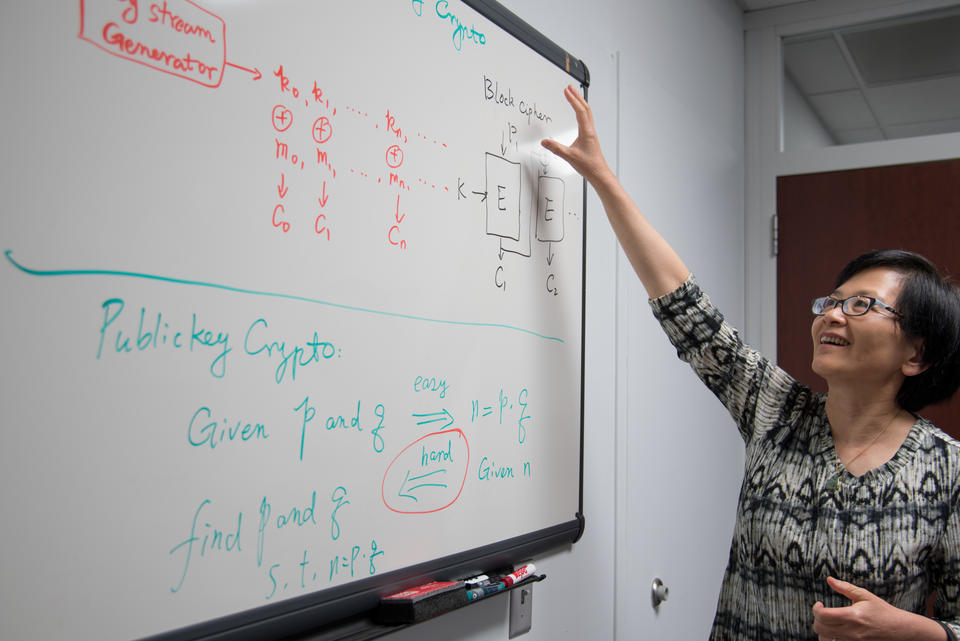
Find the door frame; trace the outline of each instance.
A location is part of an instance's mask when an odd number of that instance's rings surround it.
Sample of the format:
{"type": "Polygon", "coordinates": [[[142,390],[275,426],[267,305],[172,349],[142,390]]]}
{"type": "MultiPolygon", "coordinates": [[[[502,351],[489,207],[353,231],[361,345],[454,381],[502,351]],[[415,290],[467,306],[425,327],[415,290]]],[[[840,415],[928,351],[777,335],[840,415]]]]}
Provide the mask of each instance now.
{"type": "Polygon", "coordinates": [[[777,263],[773,252],[774,220],[776,209],[776,180],[778,176],[948,159],[960,156],[960,133],[956,133],[786,152],[781,151],[782,73],[781,40],[785,37],[960,5],[959,0],[810,0],[773,9],[745,14],[745,221],[744,333],[746,340],[771,359],[776,359],[777,297],[777,263]]]}

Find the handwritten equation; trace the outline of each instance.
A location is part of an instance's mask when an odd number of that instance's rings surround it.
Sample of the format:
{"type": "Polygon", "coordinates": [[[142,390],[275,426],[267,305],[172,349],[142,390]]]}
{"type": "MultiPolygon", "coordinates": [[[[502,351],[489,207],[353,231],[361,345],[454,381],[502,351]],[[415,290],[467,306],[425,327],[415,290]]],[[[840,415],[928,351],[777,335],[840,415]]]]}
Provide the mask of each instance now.
{"type": "MultiPolygon", "coordinates": [[[[408,246],[404,224],[408,211],[402,204],[402,194],[418,187],[449,194],[450,187],[425,176],[409,177],[404,168],[413,141],[442,151],[448,148],[447,142],[419,131],[409,135],[399,115],[387,107],[379,119],[371,116],[369,111],[348,103],[340,108],[314,78],[310,91],[302,92],[282,64],[274,72],[281,96],[290,99],[273,107],[270,119],[276,135],[273,156],[282,168],[277,185],[277,201],[269,216],[272,226],[286,234],[295,228],[294,217],[311,219],[308,229],[327,242],[334,242],[337,233],[337,216],[345,215],[346,206],[337,207],[337,177],[346,175],[396,194],[383,200],[382,238],[389,247],[406,250],[408,246]],[[315,185],[313,194],[317,207],[306,215],[289,212],[286,203],[290,187],[287,182],[288,171],[317,172],[319,177],[307,183],[315,185]],[[356,149],[360,142],[369,149],[371,141],[380,141],[381,146],[368,157],[369,166],[342,166],[334,148],[342,138],[342,143],[356,149]],[[297,128],[302,119],[306,124],[297,128]],[[329,207],[332,197],[334,205],[329,207]]],[[[351,238],[350,243],[361,239],[351,238]]]]}
{"type": "MultiPolygon", "coordinates": [[[[187,420],[185,446],[204,456],[229,457],[241,447],[268,447],[272,440],[296,444],[285,456],[294,464],[308,464],[331,447],[340,448],[345,438],[366,442],[368,460],[358,463],[363,470],[383,470],[380,485],[380,501],[386,512],[411,517],[444,511],[458,503],[466,487],[522,482],[534,478],[533,459],[522,453],[535,422],[527,387],[512,395],[501,388],[492,399],[475,398],[462,408],[469,419],[460,426],[447,404],[453,386],[449,378],[417,375],[410,380],[408,390],[412,398],[434,399],[444,404],[442,409],[399,414],[387,408],[389,404],[361,399],[351,403],[307,397],[291,408],[288,417],[238,417],[207,403],[193,411],[187,420]],[[494,450],[488,445],[472,456],[469,433],[481,436],[493,428],[506,436],[494,450]],[[405,435],[436,426],[440,426],[405,444],[405,435]],[[503,440],[513,441],[513,446],[503,447],[503,440]]],[[[389,528],[382,517],[369,519],[377,510],[350,488],[357,483],[346,469],[332,474],[349,479],[326,490],[312,489],[303,501],[292,503],[264,495],[242,510],[228,508],[211,495],[203,499],[189,514],[182,538],[173,542],[168,552],[177,574],[170,590],[173,595],[190,588],[190,577],[206,565],[227,557],[238,563],[253,563],[265,573],[261,587],[265,601],[285,593],[320,588],[340,581],[376,574],[381,560],[389,558],[389,528]],[[291,558],[286,533],[307,532],[310,543],[291,558]],[[358,542],[359,531],[371,532],[369,522],[378,523],[378,534],[358,542]]]]}

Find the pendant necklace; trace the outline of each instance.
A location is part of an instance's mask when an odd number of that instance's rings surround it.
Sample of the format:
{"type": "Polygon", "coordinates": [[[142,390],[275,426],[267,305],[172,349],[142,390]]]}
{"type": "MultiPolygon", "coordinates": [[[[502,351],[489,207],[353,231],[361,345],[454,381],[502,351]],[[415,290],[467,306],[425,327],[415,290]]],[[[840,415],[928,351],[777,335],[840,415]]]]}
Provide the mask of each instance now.
{"type": "MultiPolygon", "coordinates": [[[[835,492],[839,490],[840,486],[839,478],[842,472],[842,465],[835,448],[836,461],[834,475],[827,480],[823,488],[830,492],[835,492]]],[[[883,429],[874,438],[870,443],[855,456],[846,463],[848,467],[874,445],[893,423],[895,419],[901,412],[898,410],[883,429]]]]}

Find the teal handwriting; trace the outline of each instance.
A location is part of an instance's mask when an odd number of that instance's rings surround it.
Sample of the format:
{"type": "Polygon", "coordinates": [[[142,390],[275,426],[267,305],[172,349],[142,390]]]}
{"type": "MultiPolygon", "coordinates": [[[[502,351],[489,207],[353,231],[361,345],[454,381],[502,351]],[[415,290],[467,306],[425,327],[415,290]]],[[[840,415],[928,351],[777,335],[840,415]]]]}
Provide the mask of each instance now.
{"type": "Polygon", "coordinates": [[[242,523],[242,513],[237,514],[236,529],[223,530],[213,526],[205,517],[201,523],[200,514],[211,503],[211,499],[205,499],[200,503],[193,516],[188,537],[173,547],[168,554],[172,556],[182,551],[183,557],[183,565],[181,575],[177,585],[170,588],[172,593],[178,592],[183,586],[192,563],[194,550],[197,546],[201,558],[212,553],[219,553],[242,552],[240,542],[242,523]]]}
{"type": "Polygon", "coordinates": [[[332,343],[320,340],[317,332],[313,332],[313,338],[307,340],[301,345],[289,345],[285,342],[266,339],[262,338],[263,332],[269,328],[266,319],[260,318],[253,322],[247,330],[244,341],[244,349],[247,354],[253,356],[262,355],[269,359],[279,359],[274,375],[276,384],[280,384],[289,372],[291,381],[296,380],[297,367],[305,367],[313,363],[319,362],[342,356],[341,352],[332,343]]]}
{"type": "Polygon", "coordinates": [[[527,414],[527,409],[528,405],[527,400],[528,392],[526,388],[523,388],[518,397],[518,402],[521,408],[521,413],[520,417],[517,421],[518,425],[518,442],[521,444],[525,443],[527,432],[526,422],[533,418],[527,414]]]}
{"type": "Polygon", "coordinates": [[[464,40],[472,41],[481,46],[486,44],[486,38],[485,34],[477,31],[473,25],[468,29],[453,12],[449,10],[449,4],[448,0],[437,0],[435,7],[437,18],[448,21],[453,28],[452,39],[454,48],[458,51],[462,50],[464,40]]]}
{"type": "Polygon", "coordinates": [[[195,447],[208,446],[212,450],[225,441],[239,441],[264,440],[269,437],[266,431],[266,427],[261,423],[252,423],[242,420],[230,421],[226,418],[218,420],[212,418],[212,411],[208,407],[202,406],[194,413],[189,423],[187,434],[188,443],[195,447]]]}
{"type": "Polygon", "coordinates": [[[342,486],[338,486],[334,491],[331,497],[331,501],[336,505],[331,514],[331,539],[335,541],[338,540],[341,534],[341,528],[337,518],[338,511],[351,502],[346,500],[347,490],[342,486]]]}
{"type": "MultiPolygon", "coordinates": [[[[341,432],[346,431],[360,433],[365,431],[361,419],[361,413],[362,401],[357,400],[355,410],[351,407],[350,413],[346,415],[333,413],[327,416],[324,422],[324,432],[341,432]]],[[[317,408],[310,404],[310,398],[307,397],[292,410],[301,414],[301,434],[299,456],[299,460],[303,460],[306,444],[307,427],[317,416],[317,408]]],[[[384,440],[380,432],[385,428],[385,407],[381,404],[377,404],[373,412],[377,418],[377,424],[371,432],[372,436],[372,446],[375,452],[380,453],[384,450],[384,440]]]]}
{"type": "Polygon", "coordinates": [[[319,582],[333,582],[335,578],[342,576],[356,577],[362,575],[372,576],[377,573],[376,562],[385,554],[375,540],[371,540],[370,545],[353,545],[343,554],[336,554],[329,560],[329,574],[322,574],[315,563],[309,558],[309,551],[305,549],[296,561],[285,565],[278,563],[271,564],[267,570],[268,592],[264,597],[268,601],[281,592],[297,589],[302,590],[311,588],[319,582]]]}
{"type": "MultiPolygon", "coordinates": [[[[265,495],[260,502],[257,535],[257,563],[258,567],[262,566],[268,533],[281,531],[289,528],[319,527],[323,517],[318,517],[317,502],[317,491],[312,491],[310,498],[302,504],[292,505],[287,509],[274,515],[274,507],[265,495]]],[[[337,512],[350,502],[346,498],[346,489],[339,485],[331,495],[331,499],[337,506],[330,515],[331,523],[331,533],[336,532],[339,537],[340,526],[337,520],[337,512]]]]}
{"type": "Polygon", "coordinates": [[[384,554],[375,540],[371,540],[369,551],[365,551],[364,547],[357,545],[352,546],[348,554],[336,555],[330,560],[329,569],[329,580],[333,581],[338,576],[342,575],[354,578],[362,571],[364,561],[368,562],[366,569],[368,575],[374,575],[376,571],[375,560],[384,554]]]}
{"type": "MultiPolygon", "coordinates": [[[[513,467],[508,465],[498,465],[495,461],[484,456],[481,461],[478,467],[478,479],[482,481],[506,480],[517,478],[513,467]]],[[[525,467],[525,470],[530,469],[525,467]]]]}
{"type": "Polygon", "coordinates": [[[96,356],[99,361],[106,350],[112,349],[115,354],[127,354],[133,352],[157,351],[163,349],[186,349],[190,352],[198,351],[208,348],[213,349],[214,357],[209,368],[210,374],[217,378],[222,378],[226,372],[226,358],[230,351],[228,333],[209,329],[199,324],[197,314],[192,314],[190,330],[173,328],[162,312],[147,314],[146,307],[141,307],[138,317],[130,323],[128,316],[119,321],[125,309],[125,302],[118,298],[112,298],[102,302],[103,318],[99,332],[100,336],[96,356]],[[119,326],[129,322],[125,329],[119,326]]]}
{"type": "Polygon", "coordinates": [[[428,377],[418,375],[414,380],[414,392],[434,392],[438,394],[439,398],[444,399],[448,390],[448,384],[446,379],[436,377],[428,377]]]}

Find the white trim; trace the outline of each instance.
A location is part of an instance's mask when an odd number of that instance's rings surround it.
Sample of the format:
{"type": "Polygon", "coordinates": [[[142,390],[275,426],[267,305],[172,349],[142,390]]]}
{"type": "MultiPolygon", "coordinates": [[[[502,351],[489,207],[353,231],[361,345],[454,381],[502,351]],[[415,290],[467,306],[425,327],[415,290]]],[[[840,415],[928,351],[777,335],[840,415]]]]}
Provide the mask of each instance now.
{"type": "Polygon", "coordinates": [[[856,168],[951,159],[960,157],[960,132],[947,134],[891,140],[796,151],[778,154],[776,162],[776,176],[840,170],[856,168]]]}
{"type": "Polygon", "coordinates": [[[776,358],[776,261],[772,253],[771,230],[772,217],[776,211],[775,173],[773,160],[780,149],[780,101],[781,83],[764,81],[772,77],[779,79],[781,66],[780,39],[774,28],[767,28],[746,32],[745,47],[745,218],[744,232],[745,268],[745,322],[744,329],[746,340],[770,358],[776,358]],[[774,301],[774,305],[766,305],[767,301],[774,301]]]}

